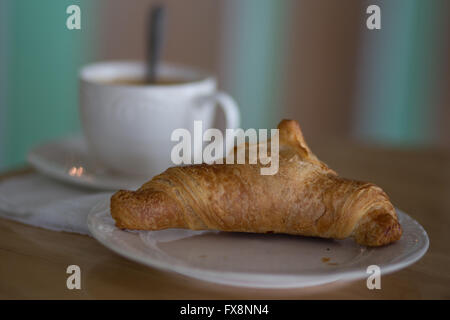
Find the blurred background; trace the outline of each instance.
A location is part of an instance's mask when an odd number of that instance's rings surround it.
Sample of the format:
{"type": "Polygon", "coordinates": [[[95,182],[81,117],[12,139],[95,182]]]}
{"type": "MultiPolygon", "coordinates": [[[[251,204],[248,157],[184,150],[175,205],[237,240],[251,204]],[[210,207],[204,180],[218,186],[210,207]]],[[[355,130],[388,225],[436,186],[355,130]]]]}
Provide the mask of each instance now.
{"type": "Polygon", "coordinates": [[[163,60],[199,67],[217,74],[220,87],[230,93],[240,105],[243,128],[274,128],[283,117],[300,121],[306,140],[331,144],[351,140],[364,144],[374,144],[397,148],[450,148],[450,0],[347,1],[319,0],[194,0],[187,1],[117,0],[0,0],[0,171],[24,165],[27,151],[35,144],[79,132],[77,70],[86,62],[115,59],[145,59],[147,14],[151,4],[162,3],[167,5],[167,37],[163,60]],[[66,25],[66,7],[75,3],[81,7],[81,30],[67,30],[66,25]],[[366,9],[371,3],[381,7],[381,30],[368,30],[366,26],[366,9]]]}

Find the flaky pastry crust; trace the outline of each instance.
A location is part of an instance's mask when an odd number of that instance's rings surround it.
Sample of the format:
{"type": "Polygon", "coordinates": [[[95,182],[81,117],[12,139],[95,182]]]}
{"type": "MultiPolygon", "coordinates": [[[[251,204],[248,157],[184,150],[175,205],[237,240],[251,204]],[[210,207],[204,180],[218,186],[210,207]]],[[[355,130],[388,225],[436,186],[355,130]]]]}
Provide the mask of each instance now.
{"type": "Polygon", "coordinates": [[[119,228],[145,230],[159,230],[169,228],[187,228],[195,230],[212,229],[226,231],[264,233],[280,233],[338,239],[353,237],[358,244],[370,246],[382,246],[400,239],[402,231],[394,208],[385,192],[374,184],[341,178],[314,155],[306,144],[298,123],[292,120],[283,120],[279,125],[279,171],[274,175],[260,175],[261,164],[204,164],[170,168],[161,174],[156,176],[136,191],[118,191],[111,197],[111,214],[119,228]]]}

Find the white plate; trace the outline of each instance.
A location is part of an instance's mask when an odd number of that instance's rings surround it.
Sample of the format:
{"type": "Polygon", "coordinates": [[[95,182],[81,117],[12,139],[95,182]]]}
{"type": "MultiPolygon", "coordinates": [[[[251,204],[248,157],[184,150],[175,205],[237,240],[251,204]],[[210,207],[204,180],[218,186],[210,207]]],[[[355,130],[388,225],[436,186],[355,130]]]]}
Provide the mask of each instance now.
{"type": "Polygon", "coordinates": [[[92,235],[106,247],[125,257],[149,266],[211,282],[244,287],[285,288],[313,286],[341,280],[361,279],[368,278],[367,267],[371,265],[379,265],[382,275],[404,268],[420,259],[426,253],[430,240],[422,226],[406,214],[397,210],[404,233],[401,240],[391,245],[379,248],[367,248],[358,245],[351,239],[337,241],[288,235],[233,233],[210,231],[195,231],[180,229],[170,229],[159,231],[126,231],[116,228],[109,211],[109,201],[106,199],[93,208],[88,218],[88,226],[92,235]]]}
{"type": "Polygon", "coordinates": [[[68,183],[91,188],[107,190],[128,189],[136,189],[151,178],[142,176],[130,176],[124,175],[111,171],[95,161],[89,154],[83,137],[71,137],[52,142],[36,147],[29,152],[28,157],[29,163],[36,169],[42,173],[51,177],[68,183]]]}

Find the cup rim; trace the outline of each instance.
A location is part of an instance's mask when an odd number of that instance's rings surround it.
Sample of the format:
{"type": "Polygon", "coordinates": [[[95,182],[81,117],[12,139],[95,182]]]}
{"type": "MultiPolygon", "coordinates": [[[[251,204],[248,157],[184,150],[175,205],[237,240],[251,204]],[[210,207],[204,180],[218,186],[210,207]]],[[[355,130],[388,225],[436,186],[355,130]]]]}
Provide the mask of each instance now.
{"type": "Polygon", "coordinates": [[[187,66],[181,64],[165,62],[161,64],[160,69],[162,74],[178,74],[173,77],[181,77],[183,82],[172,84],[126,84],[108,83],[108,80],[126,75],[132,77],[144,77],[146,67],[144,61],[134,60],[107,60],[87,64],[80,68],[79,73],[79,79],[84,82],[105,87],[116,88],[152,89],[179,89],[194,86],[192,85],[216,84],[216,79],[213,75],[198,68],[187,66]]]}

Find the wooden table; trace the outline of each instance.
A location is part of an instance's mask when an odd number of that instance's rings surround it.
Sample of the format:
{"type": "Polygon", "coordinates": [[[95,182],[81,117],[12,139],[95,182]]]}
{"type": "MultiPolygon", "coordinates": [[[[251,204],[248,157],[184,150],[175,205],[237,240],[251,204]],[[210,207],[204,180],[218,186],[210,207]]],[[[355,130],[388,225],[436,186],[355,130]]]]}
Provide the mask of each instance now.
{"type": "MultiPolygon", "coordinates": [[[[343,176],[375,182],[389,194],[394,204],[408,213],[423,225],[430,237],[430,248],[427,254],[416,264],[393,274],[382,276],[382,290],[367,290],[365,279],[352,282],[340,282],[312,288],[281,290],[246,289],[212,284],[157,270],[124,259],[99,244],[95,239],[81,235],[50,231],[0,219],[0,298],[10,298],[108,299],[112,298],[155,299],[410,299],[450,298],[450,152],[439,150],[400,150],[358,146],[352,143],[328,142],[311,144],[317,155],[343,176]],[[68,290],[66,286],[66,267],[71,264],[80,265],[82,272],[82,290],[68,290]]],[[[5,179],[25,172],[10,172],[0,178],[5,179]]]]}

